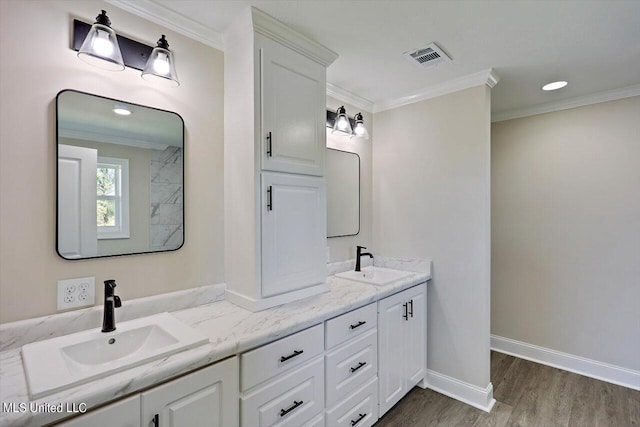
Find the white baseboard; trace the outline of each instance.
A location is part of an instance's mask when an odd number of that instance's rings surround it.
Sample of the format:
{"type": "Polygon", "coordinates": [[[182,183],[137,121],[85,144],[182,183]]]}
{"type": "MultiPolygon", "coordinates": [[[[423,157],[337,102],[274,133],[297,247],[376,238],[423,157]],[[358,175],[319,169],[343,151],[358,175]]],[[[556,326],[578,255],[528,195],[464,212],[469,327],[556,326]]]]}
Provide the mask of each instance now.
{"type": "Polygon", "coordinates": [[[633,370],[573,355],[499,336],[491,335],[491,349],[495,351],[572,372],[589,377],[640,391],[640,372],[633,370]]]}
{"type": "Polygon", "coordinates": [[[462,402],[482,410],[486,412],[490,412],[496,402],[493,396],[493,386],[490,382],[486,388],[479,387],[474,385],[454,378],[431,370],[427,370],[427,375],[426,380],[428,388],[462,402]]]}

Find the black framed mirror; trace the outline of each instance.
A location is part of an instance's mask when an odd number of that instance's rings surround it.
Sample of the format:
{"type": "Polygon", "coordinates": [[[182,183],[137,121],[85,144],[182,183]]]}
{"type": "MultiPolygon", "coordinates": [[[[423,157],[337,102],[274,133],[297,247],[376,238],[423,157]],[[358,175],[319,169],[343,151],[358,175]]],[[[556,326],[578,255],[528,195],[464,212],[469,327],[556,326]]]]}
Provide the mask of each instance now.
{"type": "Polygon", "coordinates": [[[353,236],[359,234],[360,226],[360,156],[356,153],[327,148],[325,157],[327,198],[327,238],[353,236]]]}
{"type": "Polygon", "coordinates": [[[184,214],[184,121],[177,113],[68,89],[59,92],[56,98],[56,143],[57,215],[56,250],[62,258],[71,260],[177,250],[184,244],[185,233],[184,214]]]}

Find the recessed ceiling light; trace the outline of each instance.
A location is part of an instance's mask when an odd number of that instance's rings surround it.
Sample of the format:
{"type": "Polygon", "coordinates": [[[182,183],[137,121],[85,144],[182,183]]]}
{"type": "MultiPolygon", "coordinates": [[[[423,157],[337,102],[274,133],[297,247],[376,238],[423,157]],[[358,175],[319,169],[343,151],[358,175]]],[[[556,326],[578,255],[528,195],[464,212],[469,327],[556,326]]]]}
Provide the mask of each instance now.
{"type": "Polygon", "coordinates": [[[132,114],[131,111],[123,107],[115,107],[113,110],[114,113],[120,115],[127,116],[132,114]]]}
{"type": "Polygon", "coordinates": [[[542,87],[542,90],[547,91],[551,91],[563,88],[564,87],[568,85],[567,81],[558,81],[546,84],[542,87]]]}

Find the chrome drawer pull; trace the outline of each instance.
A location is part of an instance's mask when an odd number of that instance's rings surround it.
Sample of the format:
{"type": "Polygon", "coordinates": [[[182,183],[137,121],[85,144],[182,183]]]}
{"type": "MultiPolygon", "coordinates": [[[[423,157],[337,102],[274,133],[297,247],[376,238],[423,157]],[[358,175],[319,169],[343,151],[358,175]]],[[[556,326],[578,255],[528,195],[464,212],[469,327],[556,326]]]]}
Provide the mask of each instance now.
{"type": "Polygon", "coordinates": [[[293,350],[295,351],[291,354],[287,356],[283,356],[280,358],[280,362],[284,362],[299,355],[303,353],[303,350],[293,350]]]}
{"type": "Polygon", "coordinates": [[[367,414],[361,414],[360,412],[359,416],[360,417],[355,420],[352,420],[351,422],[351,426],[354,426],[359,423],[362,419],[366,417],[367,414]]]}
{"type": "Polygon", "coordinates": [[[294,410],[300,406],[304,403],[301,399],[301,401],[295,401],[294,399],[294,402],[292,406],[287,409],[281,409],[280,412],[280,416],[282,417],[286,415],[290,412],[294,410]]]}
{"type": "Polygon", "coordinates": [[[362,367],[366,365],[366,362],[360,362],[356,367],[351,367],[350,369],[352,374],[353,373],[357,371],[362,368],[362,367]]]}
{"type": "Polygon", "coordinates": [[[367,321],[360,321],[356,324],[354,324],[350,325],[350,329],[355,329],[367,323],[365,322],[367,321]]]}

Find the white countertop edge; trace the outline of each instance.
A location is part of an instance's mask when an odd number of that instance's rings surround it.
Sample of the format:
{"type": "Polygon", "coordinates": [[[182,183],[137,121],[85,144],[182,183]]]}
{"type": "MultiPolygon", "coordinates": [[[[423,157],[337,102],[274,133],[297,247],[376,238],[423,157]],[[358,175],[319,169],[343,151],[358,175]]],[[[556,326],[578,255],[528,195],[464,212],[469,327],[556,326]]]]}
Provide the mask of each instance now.
{"type": "MultiPolygon", "coordinates": [[[[210,337],[210,344],[189,350],[97,380],[68,389],[34,401],[34,403],[64,404],[85,403],[89,409],[102,405],[185,374],[189,372],[292,334],[424,282],[432,278],[430,273],[417,273],[387,286],[379,287],[338,278],[330,277],[331,291],[322,294],[259,312],[252,313],[224,300],[173,312],[174,316],[210,337]],[[210,325],[230,321],[233,325],[223,334],[218,334],[218,330],[211,330],[210,325]]],[[[0,352],[0,402],[30,403],[20,348],[0,352]]],[[[0,412],[0,426],[36,426],[64,419],[69,414],[34,412],[0,412]]],[[[226,325],[217,327],[224,330],[226,325]]]]}

